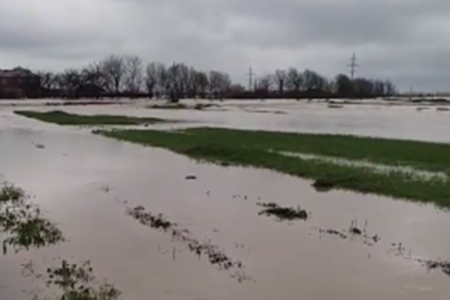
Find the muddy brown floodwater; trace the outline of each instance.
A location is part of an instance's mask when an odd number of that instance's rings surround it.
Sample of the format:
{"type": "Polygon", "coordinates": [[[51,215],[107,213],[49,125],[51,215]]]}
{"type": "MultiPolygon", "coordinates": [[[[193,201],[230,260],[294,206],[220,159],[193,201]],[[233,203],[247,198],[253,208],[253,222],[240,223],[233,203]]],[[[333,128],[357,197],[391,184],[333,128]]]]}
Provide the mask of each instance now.
{"type": "Polygon", "coordinates": [[[450,292],[450,277],[437,270],[430,271],[416,260],[445,260],[450,258],[450,215],[430,205],[424,205],[342,191],[319,193],[311,186],[311,182],[269,171],[199,164],[164,150],[143,147],[90,134],[84,130],[66,128],[22,118],[0,109],[0,173],[3,179],[22,187],[45,212],[63,231],[67,241],[54,246],[0,256],[0,299],[30,299],[23,291],[38,287],[38,282],[22,275],[20,265],[32,260],[35,268],[43,270],[56,259],[90,260],[97,277],[106,279],[122,291],[124,299],[286,299],[363,299],[367,300],[390,299],[402,300],[429,299],[447,299],[450,292]],[[180,228],[186,229],[199,243],[212,245],[232,261],[241,262],[246,275],[252,280],[239,281],[229,276],[229,272],[210,263],[207,258],[193,254],[184,243],[163,231],[144,226],[127,213],[127,208],[142,207],[153,215],[161,214],[180,228]],[[308,220],[282,222],[257,214],[262,210],[258,203],[275,203],[282,207],[300,207],[308,211],[308,220]],[[356,225],[368,236],[378,236],[379,240],[370,246],[360,238],[340,238],[336,232],[348,234],[349,227],[356,225]],[[195,176],[196,180],[186,180],[186,176],[195,176]],[[401,247],[402,256],[395,253],[401,247]]]}

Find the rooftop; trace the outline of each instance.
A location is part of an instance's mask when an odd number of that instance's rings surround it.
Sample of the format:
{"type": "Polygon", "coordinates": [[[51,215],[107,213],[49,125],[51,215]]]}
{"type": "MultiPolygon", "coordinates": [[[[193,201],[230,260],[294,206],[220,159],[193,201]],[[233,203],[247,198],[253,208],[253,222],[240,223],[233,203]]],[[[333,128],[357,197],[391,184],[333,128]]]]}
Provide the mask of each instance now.
{"type": "Polygon", "coordinates": [[[35,74],[29,70],[21,67],[15,67],[17,68],[9,69],[10,70],[6,69],[4,70],[0,69],[0,77],[20,77],[31,76],[35,76],[35,74]]]}

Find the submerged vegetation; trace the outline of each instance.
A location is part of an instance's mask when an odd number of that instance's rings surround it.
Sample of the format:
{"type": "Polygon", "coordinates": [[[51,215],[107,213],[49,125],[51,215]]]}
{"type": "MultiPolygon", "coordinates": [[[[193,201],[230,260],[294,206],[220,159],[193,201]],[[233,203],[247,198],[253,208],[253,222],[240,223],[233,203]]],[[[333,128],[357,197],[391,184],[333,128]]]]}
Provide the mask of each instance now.
{"type": "Polygon", "coordinates": [[[425,180],[411,173],[389,170],[383,173],[375,172],[373,168],[348,165],[339,165],[330,161],[317,158],[312,159],[283,155],[282,152],[305,153],[377,163],[396,166],[409,166],[417,169],[450,173],[450,145],[443,144],[337,135],[324,135],[287,133],[211,128],[193,128],[179,131],[131,130],[93,131],[105,136],[150,146],[165,148],[201,161],[206,161],[220,164],[250,166],[269,169],[292,175],[314,180],[316,188],[327,190],[333,188],[351,190],[364,193],[370,193],[427,202],[433,202],[444,207],[450,207],[450,185],[449,180],[435,177],[425,180]]]}
{"type": "Polygon", "coordinates": [[[47,300],[52,299],[59,300],[114,300],[119,299],[121,293],[112,285],[104,281],[99,282],[93,274],[93,269],[90,264],[90,261],[86,261],[80,264],[70,262],[66,260],[62,260],[59,266],[53,267],[49,267],[44,274],[35,273],[32,266],[26,265],[27,271],[37,278],[45,280],[47,287],[57,292],[58,296],[51,298],[42,298],[38,295],[34,296],[33,300],[47,300]]]}
{"type": "MultiPolygon", "coordinates": [[[[3,254],[8,254],[10,247],[17,252],[21,250],[28,250],[31,248],[39,248],[49,246],[65,240],[62,231],[54,224],[43,216],[40,208],[29,201],[29,198],[23,190],[11,184],[3,183],[0,187],[0,241],[2,242],[3,254]]],[[[120,296],[120,292],[113,286],[105,282],[98,283],[92,273],[92,268],[88,262],[79,265],[62,260],[61,265],[54,268],[47,268],[46,274],[38,274],[33,268],[33,262],[23,265],[24,271],[28,271],[38,279],[44,279],[48,287],[59,290],[61,295],[51,299],[72,300],[115,300],[120,296]]],[[[33,299],[48,299],[35,295],[33,299]]]]}
{"type": "Polygon", "coordinates": [[[230,272],[230,276],[240,282],[250,279],[242,270],[244,267],[240,261],[234,261],[229,257],[217,246],[208,241],[202,242],[195,238],[188,229],[181,228],[176,224],[165,219],[165,218],[162,214],[154,215],[141,206],[135,206],[137,207],[127,209],[127,214],[135,219],[145,226],[170,233],[174,240],[182,242],[186,244],[189,251],[199,256],[205,256],[210,264],[217,267],[220,270],[225,270],[230,272]]]}
{"type": "Polygon", "coordinates": [[[10,247],[17,252],[23,249],[27,250],[31,247],[38,248],[58,243],[64,240],[62,232],[51,222],[42,215],[40,208],[28,202],[28,198],[23,190],[12,185],[4,184],[0,190],[0,237],[2,237],[2,246],[3,254],[7,254],[10,247]]]}
{"type": "Polygon", "coordinates": [[[57,110],[46,112],[30,111],[26,111],[16,111],[13,113],[23,116],[36,119],[41,121],[63,125],[138,125],[159,123],[164,121],[156,118],[123,116],[117,115],[82,115],[64,112],[64,111],[57,110]]]}
{"type": "Polygon", "coordinates": [[[309,215],[307,211],[299,207],[295,208],[285,207],[280,207],[278,204],[274,203],[260,203],[258,204],[264,208],[259,214],[261,215],[274,216],[280,221],[284,220],[288,220],[289,221],[298,219],[303,220],[304,220],[308,219],[309,215]]]}
{"type": "Polygon", "coordinates": [[[429,271],[434,270],[438,270],[445,274],[445,275],[450,276],[450,261],[430,260],[425,260],[420,259],[416,260],[420,263],[421,263],[426,266],[426,267],[429,271]]]}

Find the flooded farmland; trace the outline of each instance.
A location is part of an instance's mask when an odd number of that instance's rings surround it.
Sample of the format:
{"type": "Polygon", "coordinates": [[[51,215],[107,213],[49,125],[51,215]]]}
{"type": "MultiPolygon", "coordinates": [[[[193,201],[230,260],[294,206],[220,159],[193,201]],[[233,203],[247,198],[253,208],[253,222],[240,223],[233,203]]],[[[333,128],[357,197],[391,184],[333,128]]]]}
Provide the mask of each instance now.
{"type": "MultiPolygon", "coordinates": [[[[164,150],[126,143],[91,134],[89,130],[63,127],[17,116],[11,112],[18,107],[0,106],[0,178],[23,188],[61,230],[66,238],[64,243],[0,256],[0,299],[30,299],[30,292],[45,290],[40,281],[24,274],[23,265],[32,262],[34,269],[44,272],[53,263],[61,259],[89,260],[97,277],[106,279],[122,292],[122,299],[319,299],[448,299],[450,277],[436,268],[429,269],[425,262],[450,259],[449,214],[433,206],[343,191],[317,192],[309,181],[265,170],[201,164],[164,150]],[[287,211],[301,207],[308,218],[285,220],[261,214],[262,208],[267,205],[287,211]]],[[[124,105],[63,107],[66,111],[87,114],[103,113],[154,117],[187,121],[187,124],[161,124],[154,127],[200,126],[218,126],[240,128],[353,134],[449,142],[450,113],[432,108],[418,112],[415,106],[348,105],[338,109],[319,103],[234,101],[209,110],[154,110],[139,106],[124,105]]],[[[32,107],[37,110],[55,109],[46,107],[32,107]]]]}

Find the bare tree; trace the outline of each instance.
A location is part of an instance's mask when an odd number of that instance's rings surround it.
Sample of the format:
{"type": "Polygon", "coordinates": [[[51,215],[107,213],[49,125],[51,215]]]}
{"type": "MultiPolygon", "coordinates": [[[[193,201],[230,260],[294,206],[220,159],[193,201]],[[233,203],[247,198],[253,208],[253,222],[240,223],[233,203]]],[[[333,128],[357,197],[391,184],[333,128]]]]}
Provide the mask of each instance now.
{"type": "Polygon", "coordinates": [[[68,98],[78,98],[78,91],[82,84],[82,80],[81,75],[79,71],[75,69],[69,69],[65,71],[60,75],[60,84],[63,91],[64,96],[68,98]]]}
{"type": "Polygon", "coordinates": [[[124,65],[123,83],[126,91],[134,95],[140,93],[143,81],[143,63],[141,59],[137,56],[132,56],[128,55],[123,57],[124,65]]]}
{"type": "Polygon", "coordinates": [[[288,97],[294,96],[298,99],[302,97],[327,97],[331,96],[346,97],[371,97],[390,96],[396,94],[396,89],[393,83],[387,80],[361,78],[351,79],[346,75],[341,74],[330,80],[309,69],[302,72],[293,67],[286,70],[277,69],[270,75],[260,77],[254,80],[253,91],[241,92],[241,86],[232,85],[229,75],[223,72],[213,70],[209,72],[197,70],[193,67],[180,63],[174,63],[167,67],[163,64],[154,62],[144,66],[142,60],[136,56],[128,56],[110,55],[101,61],[87,66],[81,69],[69,69],[60,73],[54,73],[42,71],[38,72],[42,90],[49,95],[55,95],[58,89],[68,97],[98,97],[104,93],[120,95],[123,90],[136,95],[144,88],[150,97],[165,95],[175,102],[186,97],[211,97],[221,99],[228,95],[241,93],[245,97],[254,97],[256,93],[263,97],[270,96],[273,87],[281,96],[287,92],[288,97]]]}
{"type": "Polygon", "coordinates": [[[226,92],[230,89],[231,85],[231,80],[228,74],[222,72],[216,71],[210,71],[209,76],[209,82],[210,94],[215,98],[219,99],[223,99],[224,96],[226,92]]]}
{"type": "Polygon", "coordinates": [[[326,80],[323,76],[316,72],[306,69],[303,73],[304,85],[307,91],[322,91],[325,85],[326,80]]]}
{"type": "Polygon", "coordinates": [[[271,75],[265,75],[258,80],[257,89],[268,93],[270,90],[272,86],[273,80],[271,75]]]}
{"type": "Polygon", "coordinates": [[[335,92],[338,97],[349,97],[353,96],[355,88],[352,79],[350,78],[345,74],[338,74],[335,79],[335,92]]]}
{"type": "Polygon", "coordinates": [[[102,68],[102,72],[104,75],[107,83],[106,86],[107,90],[116,94],[119,94],[121,85],[126,71],[124,59],[122,56],[111,55],[104,59],[101,63],[102,68]]]}
{"type": "Polygon", "coordinates": [[[384,83],[384,87],[385,91],[384,92],[384,96],[394,96],[397,92],[395,85],[390,81],[389,80],[385,80],[384,83]]]}
{"type": "Polygon", "coordinates": [[[187,97],[188,91],[191,84],[191,79],[192,79],[190,70],[188,66],[182,63],[178,65],[178,74],[177,79],[181,94],[181,97],[187,97]]]}
{"type": "Polygon", "coordinates": [[[202,98],[205,98],[209,84],[208,76],[205,72],[201,71],[196,71],[193,75],[193,84],[195,87],[196,94],[202,98]]]}
{"type": "Polygon", "coordinates": [[[376,97],[384,96],[385,94],[385,83],[383,81],[379,80],[375,80],[374,83],[374,93],[376,97]]]}
{"type": "Polygon", "coordinates": [[[179,100],[182,96],[183,92],[183,88],[181,80],[181,71],[182,65],[177,63],[173,63],[167,70],[166,72],[166,76],[165,81],[167,92],[169,96],[171,102],[178,102],[179,100]]]}
{"type": "Polygon", "coordinates": [[[306,69],[303,73],[302,75],[303,79],[303,85],[307,93],[316,92],[323,92],[326,83],[326,79],[318,73],[308,69],[306,69]]]}
{"type": "Polygon", "coordinates": [[[160,94],[168,95],[170,86],[168,78],[169,78],[168,73],[168,69],[164,64],[160,63],[159,62],[156,66],[157,82],[157,84],[156,84],[158,96],[162,95],[160,94]]]}
{"type": "Polygon", "coordinates": [[[196,85],[195,77],[197,72],[194,67],[189,67],[188,69],[187,78],[186,82],[187,80],[186,96],[189,98],[195,98],[198,94],[197,83],[196,85]]]}
{"type": "Polygon", "coordinates": [[[294,68],[290,68],[288,71],[287,75],[287,79],[286,83],[288,87],[291,91],[294,91],[297,99],[299,99],[299,93],[303,83],[303,79],[302,75],[298,70],[294,68]]]}
{"type": "Polygon", "coordinates": [[[56,88],[57,83],[56,80],[56,74],[52,73],[54,72],[44,71],[38,71],[36,74],[39,76],[40,80],[41,87],[48,90],[56,88]]]}
{"type": "Polygon", "coordinates": [[[91,64],[82,69],[80,73],[80,91],[83,97],[92,97],[99,98],[101,94],[105,91],[105,88],[107,83],[105,77],[102,72],[100,64],[91,64]]]}
{"type": "Polygon", "coordinates": [[[100,64],[96,64],[94,63],[82,69],[81,74],[82,79],[84,84],[90,85],[94,85],[100,88],[105,88],[106,84],[107,84],[106,79],[103,73],[102,74],[102,69],[100,64]]]}
{"type": "Polygon", "coordinates": [[[155,92],[155,88],[158,83],[159,77],[159,72],[160,64],[159,64],[155,62],[151,62],[146,66],[144,79],[145,85],[146,90],[150,98],[152,98],[155,92]]]}
{"type": "Polygon", "coordinates": [[[284,93],[284,89],[286,84],[287,78],[287,74],[285,70],[276,70],[274,76],[274,81],[277,86],[278,94],[281,95],[284,93]]]}

